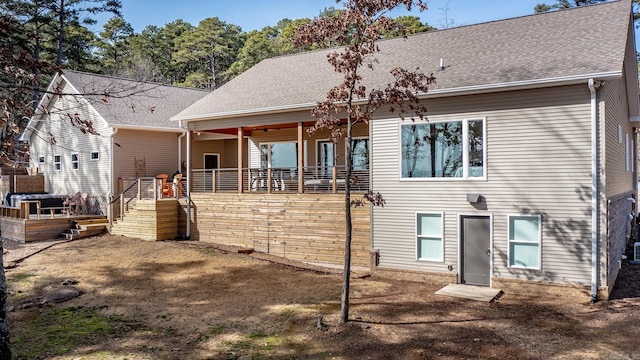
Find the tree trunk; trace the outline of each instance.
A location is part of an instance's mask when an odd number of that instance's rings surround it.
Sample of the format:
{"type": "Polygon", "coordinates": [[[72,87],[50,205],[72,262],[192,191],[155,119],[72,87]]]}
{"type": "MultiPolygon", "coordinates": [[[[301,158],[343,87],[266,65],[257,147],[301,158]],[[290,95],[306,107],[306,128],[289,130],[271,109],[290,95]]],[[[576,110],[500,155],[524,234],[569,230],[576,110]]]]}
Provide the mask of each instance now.
{"type": "Polygon", "coordinates": [[[58,44],[56,64],[61,65],[62,64],[63,52],[64,32],[65,10],[65,4],[64,0],[60,0],[59,22],[58,35],[58,44]]]}
{"type": "MultiPolygon", "coordinates": [[[[9,328],[7,308],[7,296],[6,281],[2,257],[0,255],[0,359],[11,359],[10,343],[9,328]]],[[[3,252],[2,242],[0,240],[0,254],[4,253],[3,252]]]]}
{"type": "Polygon", "coordinates": [[[351,188],[350,183],[353,163],[352,165],[352,120],[350,114],[347,119],[346,151],[345,158],[346,156],[345,194],[345,219],[346,223],[345,246],[345,255],[343,275],[343,284],[341,300],[341,306],[340,323],[345,323],[348,321],[349,311],[350,276],[351,268],[351,252],[352,230],[351,205],[350,194],[351,188]]]}

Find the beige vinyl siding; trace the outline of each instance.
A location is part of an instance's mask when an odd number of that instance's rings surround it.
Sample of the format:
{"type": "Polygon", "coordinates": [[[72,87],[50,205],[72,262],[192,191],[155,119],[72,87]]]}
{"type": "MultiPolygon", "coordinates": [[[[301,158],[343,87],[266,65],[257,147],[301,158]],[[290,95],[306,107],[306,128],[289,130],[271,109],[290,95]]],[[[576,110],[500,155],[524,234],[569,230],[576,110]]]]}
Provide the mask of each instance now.
{"type": "MultiPolygon", "coordinates": [[[[91,195],[107,195],[109,191],[109,149],[108,144],[111,131],[104,121],[81,96],[64,96],[60,98],[53,98],[50,105],[49,114],[41,117],[30,140],[31,166],[38,168],[45,178],[45,191],[54,194],[73,194],[77,192],[87,192],[91,195]],[[72,125],[68,115],[80,117],[78,119],[91,121],[99,135],[87,134],[81,132],[77,127],[72,125]],[[71,153],[78,153],[79,170],[72,170],[71,153]],[[61,171],[54,171],[54,155],[61,155],[61,171]],[[99,160],[90,160],[91,152],[99,152],[99,160]],[[45,157],[45,164],[38,164],[38,159],[41,155],[45,157]]],[[[73,88],[66,83],[61,90],[64,93],[73,93],[73,88]]]]}
{"type": "Polygon", "coordinates": [[[621,80],[605,82],[603,86],[604,100],[605,136],[603,140],[605,157],[604,166],[606,173],[606,197],[611,197],[621,193],[632,191],[634,189],[633,178],[634,161],[626,158],[629,151],[635,151],[634,146],[634,140],[633,125],[629,121],[627,98],[625,91],[626,84],[621,80]],[[619,141],[618,132],[619,126],[622,130],[622,142],[619,141]],[[627,161],[629,161],[629,168],[627,171],[627,161]],[[629,142],[627,150],[627,138],[629,142]]]}
{"type": "Polygon", "coordinates": [[[484,118],[486,122],[487,180],[400,180],[400,120],[385,114],[372,122],[372,189],[382,193],[386,201],[386,206],[373,208],[373,248],[380,251],[380,267],[444,273],[451,274],[446,265],[452,265],[454,274],[458,269],[458,230],[460,214],[493,214],[493,277],[550,281],[563,283],[588,284],[590,279],[590,215],[591,211],[590,148],[590,111],[588,86],[584,85],[430,100],[427,104],[430,121],[484,118]],[[508,267],[507,221],[509,214],[542,214],[542,270],[513,269],[508,267]],[[444,262],[416,261],[415,212],[444,212],[444,231],[445,245],[444,262]],[[466,201],[466,193],[480,193],[486,200],[486,208],[476,207],[466,201]]]}
{"type": "Polygon", "coordinates": [[[161,173],[167,173],[170,177],[178,168],[178,133],[121,129],[114,135],[114,179],[116,187],[118,178],[131,178],[136,177],[136,172],[135,163],[136,159],[143,159],[145,163],[146,177],[153,177],[161,173]]]}
{"type": "Polygon", "coordinates": [[[196,141],[193,142],[193,146],[191,151],[192,161],[192,169],[202,169],[204,166],[204,154],[219,154],[220,168],[237,168],[237,140],[233,139],[219,140],[212,140],[198,141],[195,135],[196,141]]]}

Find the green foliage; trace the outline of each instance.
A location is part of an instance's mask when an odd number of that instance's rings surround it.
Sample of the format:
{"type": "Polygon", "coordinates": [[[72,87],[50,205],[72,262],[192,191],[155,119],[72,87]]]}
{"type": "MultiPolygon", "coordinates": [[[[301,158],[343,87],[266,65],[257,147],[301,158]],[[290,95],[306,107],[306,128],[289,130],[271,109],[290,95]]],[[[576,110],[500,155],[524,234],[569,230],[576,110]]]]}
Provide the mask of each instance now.
{"type": "Polygon", "coordinates": [[[27,328],[17,328],[13,330],[12,337],[13,347],[16,359],[32,359],[58,356],[63,355],[80,346],[93,344],[96,340],[118,331],[122,322],[118,317],[102,315],[96,308],[70,307],[69,308],[49,309],[32,313],[34,317],[27,328]]]}
{"type": "Polygon", "coordinates": [[[202,87],[214,89],[226,81],[225,73],[236,59],[238,52],[244,41],[244,36],[239,26],[227,23],[215,17],[202,20],[194,30],[185,32],[176,39],[176,51],[172,60],[175,65],[189,69],[195,76],[188,75],[183,84],[184,86],[202,87]]]}
{"type": "Polygon", "coordinates": [[[129,54],[129,41],[134,32],[132,26],[122,18],[117,16],[111,18],[104,26],[99,38],[95,43],[98,49],[96,52],[100,59],[102,64],[102,72],[112,75],[120,75],[122,71],[122,64],[124,60],[129,54]]]}

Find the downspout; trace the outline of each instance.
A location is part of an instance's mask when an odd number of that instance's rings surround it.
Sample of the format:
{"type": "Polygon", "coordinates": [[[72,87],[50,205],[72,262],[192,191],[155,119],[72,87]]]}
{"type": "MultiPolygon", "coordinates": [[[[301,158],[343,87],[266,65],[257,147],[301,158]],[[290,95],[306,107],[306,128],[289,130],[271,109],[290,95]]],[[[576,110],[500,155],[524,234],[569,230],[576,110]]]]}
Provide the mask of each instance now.
{"type": "Polygon", "coordinates": [[[186,194],[187,198],[187,210],[186,229],[185,238],[190,240],[191,224],[191,200],[190,196],[191,182],[191,131],[187,130],[186,134],[187,138],[187,170],[186,168],[187,174],[186,194]]]}
{"type": "Polygon", "coordinates": [[[591,253],[591,302],[595,303],[597,299],[598,267],[598,196],[598,174],[599,170],[598,161],[598,127],[597,104],[597,87],[592,77],[588,82],[591,98],[591,164],[592,192],[592,211],[591,218],[592,222],[591,253]]]}
{"type": "Polygon", "coordinates": [[[182,168],[181,166],[182,164],[182,139],[186,136],[187,132],[186,131],[181,133],[178,138],[178,159],[177,170],[181,172],[182,168]]]}
{"type": "Polygon", "coordinates": [[[115,189],[114,184],[114,176],[115,172],[114,165],[114,138],[120,128],[114,128],[112,134],[110,135],[109,154],[109,173],[110,171],[109,178],[110,183],[109,196],[109,205],[107,210],[108,212],[108,219],[109,225],[112,225],[112,220],[113,222],[112,215],[113,215],[112,208],[113,204],[112,203],[115,189]]]}

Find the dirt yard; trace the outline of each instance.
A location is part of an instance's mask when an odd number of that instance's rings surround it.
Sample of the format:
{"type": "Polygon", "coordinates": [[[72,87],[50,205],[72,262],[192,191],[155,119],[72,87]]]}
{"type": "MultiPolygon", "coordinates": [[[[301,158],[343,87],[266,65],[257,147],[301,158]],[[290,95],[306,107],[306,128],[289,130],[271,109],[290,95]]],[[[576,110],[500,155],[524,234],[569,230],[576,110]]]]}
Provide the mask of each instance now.
{"type": "MultiPolygon", "coordinates": [[[[148,242],[122,237],[104,236],[58,244],[25,259],[7,271],[11,309],[9,313],[14,359],[27,359],[335,359],[640,359],[640,298],[622,296],[618,299],[593,305],[572,303],[563,298],[532,298],[506,294],[496,302],[488,303],[434,296],[435,288],[419,283],[395,281],[373,277],[353,279],[352,286],[351,322],[342,326],[337,324],[342,276],[316,272],[262,260],[250,255],[219,251],[199,244],[175,242],[148,242]],[[39,305],[45,293],[61,284],[66,279],[76,280],[82,295],[67,302],[39,305]],[[318,314],[323,314],[325,327],[317,329],[318,314]]],[[[639,265],[629,265],[624,271],[638,273],[639,265]]],[[[17,250],[10,249],[5,258],[17,250]]]]}

